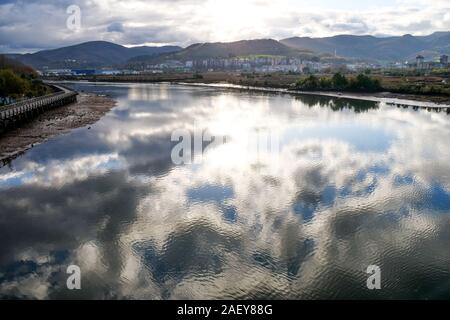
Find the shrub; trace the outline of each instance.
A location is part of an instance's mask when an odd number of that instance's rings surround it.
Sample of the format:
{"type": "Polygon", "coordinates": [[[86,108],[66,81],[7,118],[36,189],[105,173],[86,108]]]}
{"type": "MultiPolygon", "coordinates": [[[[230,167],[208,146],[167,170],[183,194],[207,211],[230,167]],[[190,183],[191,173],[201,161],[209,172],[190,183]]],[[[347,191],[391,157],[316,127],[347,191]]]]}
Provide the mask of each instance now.
{"type": "Polygon", "coordinates": [[[344,75],[340,73],[336,73],[333,77],[322,77],[319,79],[315,76],[311,75],[306,78],[298,80],[295,85],[298,89],[305,90],[336,90],[359,91],[378,91],[382,88],[379,79],[373,79],[368,76],[364,74],[360,74],[355,78],[348,80],[344,75]]]}
{"type": "Polygon", "coordinates": [[[346,77],[340,73],[336,73],[332,78],[332,83],[333,89],[342,90],[347,88],[348,86],[348,81],[346,77]]]}
{"type": "Polygon", "coordinates": [[[352,79],[349,84],[349,89],[353,91],[377,91],[381,89],[381,85],[379,81],[380,80],[370,78],[369,76],[363,74],[359,74],[356,78],[352,79]]]}
{"type": "Polygon", "coordinates": [[[316,90],[320,88],[320,86],[319,81],[317,77],[313,75],[310,75],[310,76],[304,79],[299,80],[296,84],[300,89],[309,90],[316,90]]]}
{"type": "Polygon", "coordinates": [[[24,79],[17,75],[9,69],[0,70],[0,96],[5,97],[7,96],[20,95],[24,94],[29,88],[29,83],[24,79]]]}

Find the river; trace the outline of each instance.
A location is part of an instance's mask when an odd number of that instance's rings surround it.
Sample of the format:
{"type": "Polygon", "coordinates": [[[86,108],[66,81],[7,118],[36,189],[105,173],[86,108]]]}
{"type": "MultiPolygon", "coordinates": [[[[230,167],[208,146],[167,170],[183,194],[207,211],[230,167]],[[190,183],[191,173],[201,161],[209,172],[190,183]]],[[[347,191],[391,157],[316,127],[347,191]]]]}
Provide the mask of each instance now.
{"type": "Polygon", "coordinates": [[[448,113],[397,107],[378,102],[338,98],[281,94],[164,84],[105,84],[71,83],[76,90],[107,95],[117,100],[117,106],[94,125],[77,129],[38,145],[0,169],[0,298],[75,299],[337,299],[343,298],[406,299],[450,298],[450,117],[448,113]],[[69,265],[78,265],[81,276],[81,290],[69,290],[66,284],[69,265]],[[379,267],[381,290],[367,288],[368,266],[379,267]],[[174,152],[180,146],[185,148],[182,153],[174,152]]]}

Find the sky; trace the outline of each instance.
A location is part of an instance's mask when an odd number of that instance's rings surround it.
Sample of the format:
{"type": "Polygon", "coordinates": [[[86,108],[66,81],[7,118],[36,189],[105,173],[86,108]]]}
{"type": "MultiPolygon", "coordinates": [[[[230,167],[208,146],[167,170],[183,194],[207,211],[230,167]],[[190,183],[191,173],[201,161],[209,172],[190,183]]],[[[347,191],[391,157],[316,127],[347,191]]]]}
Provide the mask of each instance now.
{"type": "Polygon", "coordinates": [[[164,45],[168,44],[184,46],[199,42],[224,42],[237,40],[266,38],[281,39],[296,36],[325,37],[340,34],[370,35],[381,36],[410,34],[417,35],[426,35],[438,31],[450,31],[450,0],[348,0],[344,1],[332,0],[184,0],[34,0],[0,0],[0,52],[15,52],[22,53],[55,48],[95,40],[105,40],[128,46],[149,45],[164,45]],[[67,20],[71,17],[71,13],[67,13],[67,8],[74,5],[79,7],[80,13],[77,28],[67,27],[67,20]]]}

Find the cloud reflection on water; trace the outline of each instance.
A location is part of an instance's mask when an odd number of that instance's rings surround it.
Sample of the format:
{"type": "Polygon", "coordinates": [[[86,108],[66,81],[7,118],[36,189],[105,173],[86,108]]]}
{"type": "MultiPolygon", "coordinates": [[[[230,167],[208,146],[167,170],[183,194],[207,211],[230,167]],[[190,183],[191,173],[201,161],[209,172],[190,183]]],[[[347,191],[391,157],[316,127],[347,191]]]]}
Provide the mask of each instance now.
{"type": "Polygon", "coordinates": [[[425,298],[449,296],[450,228],[450,124],[448,115],[347,100],[312,97],[297,97],[167,85],[125,85],[121,87],[81,85],[87,90],[105,90],[117,94],[118,107],[89,130],[78,130],[37,147],[12,163],[13,170],[1,168],[0,176],[0,295],[7,297],[47,298],[311,298],[425,298]],[[170,159],[172,130],[181,128],[194,129],[193,125],[200,125],[211,133],[228,137],[227,143],[208,152],[200,165],[173,166],[170,159]],[[244,137],[256,129],[274,131],[282,138],[280,155],[267,154],[257,159],[250,154],[244,137]],[[365,269],[370,263],[382,266],[384,292],[365,290],[365,269]],[[65,289],[65,266],[79,263],[83,273],[82,292],[72,292],[65,289]]]}

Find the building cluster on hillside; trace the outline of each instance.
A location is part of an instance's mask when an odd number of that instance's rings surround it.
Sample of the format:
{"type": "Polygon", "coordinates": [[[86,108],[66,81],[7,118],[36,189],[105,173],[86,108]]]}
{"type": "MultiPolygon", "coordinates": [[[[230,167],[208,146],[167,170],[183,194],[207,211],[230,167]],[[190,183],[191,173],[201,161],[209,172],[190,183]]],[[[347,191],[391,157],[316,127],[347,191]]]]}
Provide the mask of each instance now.
{"type": "Polygon", "coordinates": [[[361,70],[375,68],[375,65],[366,63],[354,63],[350,64],[344,63],[337,63],[314,61],[316,59],[307,60],[281,56],[274,56],[254,55],[256,56],[225,58],[219,58],[197,59],[189,60],[184,62],[176,60],[165,61],[164,63],[139,65],[139,71],[142,73],[148,73],[157,70],[162,71],[177,71],[184,72],[227,71],[236,71],[264,73],[287,72],[303,73],[316,72],[322,72],[328,69],[339,68],[345,67],[350,70],[361,70]]]}
{"type": "Polygon", "coordinates": [[[266,67],[268,71],[272,69],[267,67],[273,67],[284,68],[281,66],[289,66],[291,70],[301,71],[302,67],[304,64],[303,60],[295,58],[291,58],[279,56],[251,56],[247,57],[223,58],[215,58],[191,60],[186,62],[186,67],[198,70],[253,70],[266,67]]]}
{"type": "Polygon", "coordinates": [[[300,59],[277,56],[251,56],[247,57],[219,58],[194,59],[185,61],[171,60],[156,64],[147,64],[139,66],[140,71],[148,72],[154,70],[172,70],[189,72],[192,71],[250,71],[267,72],[288,71],[301,72],[306,65],[306,62],[300,59]]]}
{"type": "Polygon", "coordinates": [[[425,57],[421,56],[423,55],[418,55],[415,62],[413,63],[408,64],[408,67],[417,69],[418,70],[429,70],[439,68],[448,68],[450,67],[449,60],[449,56],[447,55],[441,55],[439,61],[425,61],[425,57]]]}
{"type": "Polygon", "coordinates": [[[70,75],[87,76],[98,75],[116,75],[125,74],[129,75],[146,74],[155,74],[167,72],[202,72],[225,71],[251,72],[264,73],[286,72],[305,73],[325,73],[343,69],[354,72],[358,72],[370,69],[380,69],[384,68],[395,69],[405,69],[428,70],[439,68],[450,68],[449,59],[447,55],[442,55],[438,61],[426,61],[422,55],[417,56],[416,60],[411,63],[403,63],[399,62],[382,65],[374,63],[360,62],[333,62],[306,60],[280,56],[259,56],[258,55],[245,57],[196,59],[187,61],[173,60],[167,60],[163,62],[152,64],[146,64],[146,63],[120,70],[102,69],[47,69],[41,72],[45,75],[50,76],[55,75],[59,76],[70,75]]]}

